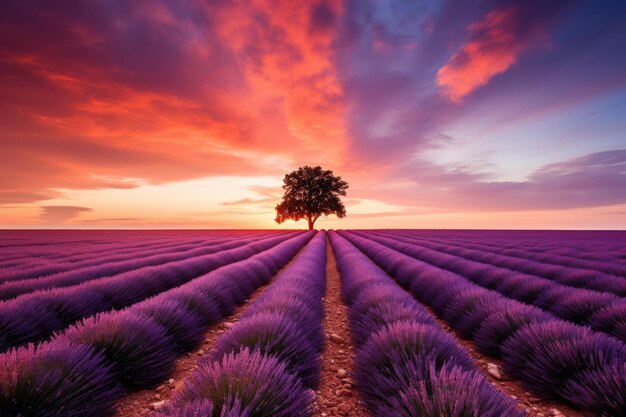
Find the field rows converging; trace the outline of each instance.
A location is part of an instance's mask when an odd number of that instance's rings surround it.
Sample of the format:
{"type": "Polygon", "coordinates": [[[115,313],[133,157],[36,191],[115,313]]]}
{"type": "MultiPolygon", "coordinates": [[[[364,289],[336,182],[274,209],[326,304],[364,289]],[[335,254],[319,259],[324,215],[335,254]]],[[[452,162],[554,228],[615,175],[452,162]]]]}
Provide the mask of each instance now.
{"type": "Polygon", "coordinates": [[[338,263],[343,279],[342,295],[350,310],[350,325],[357,350],[354,373],[358,388],[373,414],[378,416],[405,417],[424,415],[432,416],[443,415],[456,403],[468,415],[492,417],[511,417],[524,415],[513,399],[494,388],[475,368],[467,353],[435,323],[432,316],[413,298],[407,294],[363,254],[339,235],[332,233],[331,238],[337,253],[338,263]],[[439,397],[437,402],[426,399],[427,391],[436,392],[439,397]]]}
{"type": "Polygon", "coordinates": [[[167,379],[177,355],[197,345],[205,327],[230,314],[236,304],[243,302],[255,289],[269,280],[280,267],[288,262],[311,237],[310,233],[299,233],[289,239],[282,238],[268,247],[249,253],[247,258],[201,276],[188,283],[122,310],[114,310],[83,321],[37,346],[33,345],[10,351],[0,356],[2,370],[16,376],[0,381],[0,409],[4,414],[36,416],[59,415],[93,416],[110,414],[114,409],[115,401],[128,390],[154,386],[167,379]],[[51,373],[41,372],[51,366],[56,372],[51,373]]]}
{"type": "Polygon", "coordinates": [[[502,358],[508,374],[525,382],[529,388],[541,396],[556,398],[570,403],[574,406],[603,415],[622,415],[626,404],[626,345],[618,340],[584,327],[558,319],[542,310],[505,297],[471,282],[462,276],[418,260],[354,233],[342,232],[345,237],[412,292],[415,297],[432,308],[435,313],[446,321],[461,337],[473,339],[478,349],[485,353],[502,358]]]}
{"type": "MultiPolygon", "coordinates": [[[[227,243],[238,239],[227,236],[222,237],[216,236],[206,240],[174,241],[166,245],[152,245],[148,248],[144,247],[139,248],[135,247],[116,248],[110,252],[103,247],[98,248],[98,258],[86,258],[84,253],[78,254],[76,258],[64,258],[57,260],[40,263],[31,267],[25,263],[20,264],[18,268],[4,268],[2,274],[2,281],[15,281],[46,277],[64,272],[92,266],[101,267],[109,263],[122,270],[118,265],[124,261],[153,256],[155,257],[149,260],[145,260],[145,265],[150,265],[150,261],[154,264],[169,253],[178,253],[189,250],[198,250],[202,248],[227,243]]],[[[244,239],[251,239],[256,236],[245,236],[244,239]]],[[[167,257],[159,263],[168,262],[167,257]]],[[[257,238],[265,235],[258,233],[257,238]]],[[[194,255],[190,253],[188,257],[194,255]]]]}
{"type": "MultiPolygon", "coordinates": [[[[618,267],[625,251],[619,233],[611,232],[560,232],[552,231],[548,232],[526,231],[499,231],[495,233],[483,230],[477,231],[452,231],[445,233],[441,231],[393,230],[392,234],[396,236],[412,237],[450,245],[459,245],[464,247],[489,250],[494,249],[499,253],[513,256],[517,255],[522,256],[527,255],[547,258],[561,256],[561,262],[554,263],[558,265],[574,261],[584,262],[605,261],[609,267],[618,267]],[[532,234],[525,237],[526,233],[532,234]]],[[[375,230],[375,232],[390,232],[386,230],[375,230]]]]}
{"type": "Polygon", "coordinates": [[[0,269],[4,274],[0,286],[0,416],[15,417],[474,417],[614,417],[626,415],[626,305],[622,256],[626,233],[582,232],[381,230],[297,231],[12,231],[0,236],[0,269]]]}
{"type": "Polygon", "coordinates": [[[559,254],[560,244],[553,248],[537,248],[538,244],[533,243],[523,246],[513,238],[514,243],[509,246],[505,243],[475,242],[468,242],[460,237],[456,239],[447,238],[443,239],[431,236],[421,236],[411,233],[401,234],[395,233],[391,236],[412,238],[421,242],[434,244],[441,248],[461,248],[473,252],[464,252],[479,255],[478,251],[493,254],[509,264],[517,260],[519,267],[527,268],[531,271],[540,271],[557,276],[559,273],[570,274],[576,273],[587,276],[594,271],[626,277],[626,263],[618,263],[614,257],[605,258],[606,252],[595,252],[589,247],[585,247],[570,256],[563,256],[559,254]],[[537,261],[538,265],[528,261],[537,261]]]}
{"type": "Polygon", "coordinates": [[[212,270],[231,263],[243,260],[262,250],[266,250],[292,236],[290,233],[257,241],[217,253],[205,255],[170,263],[160,266],[132,270],[128,272],[70,287],[33,292],[0,304],[3,314],[0,318],[0,351],[29,342],[38,341],[82,318],[104,311],[123,308],[172,288],[179,286],[212,270]]]}
{"type": "Polygon", "coordinates": [[[52,273],[74,268],[78,266],[98,265],[104,262],[104,258],[110,257],[109,261],[136,258],[140,250],[151,251],[156,251],[182,245],[200,246],[203,242],[219,240],[226,241],[239,238],[248,238],[275,233],[267,231],[261,231],[253,233],[213,233],[209,236],[199,236],[195,235],[172,237],[163,236],[159,239],[141,239],[141,243],[131,240],[123,243],[119,241],[98,241],[74,243],[59,243],[51,247],[47,245],[42,246],[38,243],[28,246],[5,247],[0,255],[0,277],[2,281],[29,278],[34,278],[52,273]],[[92,256],[96,251],[99,257],[92,256]]]}
{"type": "MultiPolygon", "coordinates": [[[[547,279],[528,275],[511,273],[511,271],[486,264],[477,263],[438,252],[430,251],[412,245],[408,245],[389,239],[372,237],[372,240],[426,263],[442,269],[456,273],[484,288],[490,289],[509,298],[538,307],[555,316],[573,323],[587,325],[595,330],[604,332],[626,342],[626,337],[619,326],[615,328],[614,324],[620,320],[620,309],[624,307],[623,298],[615,295],[565,286],[547,279]]],[[[611,284],[612,280],[606,283],[611,284]]]]}
{"type": "MultiPolygon", "coordinates": [[[[177,358],[172,372],[169,379],[155,388],[139,389],[129,393],[116,402],[116,411],[111,417],[118,417],[139,416],[148,413],[151,409],[155,409],[171,400],[201,363],[206,361],[207,353],[212,352],[222,334],[241,319],[249,306],[257,300],[271,287],[265,283],[259,289],[254,291],[244,302],[236,306],[229,315],[205,329],[202,338],[202,343],[188,351],[184,355],[177,358]]],[[[281,268],[277,274],[288,268],[299,258],[299,254],[305,250],[305,246],[286,264],[281,268]]],[[[268,282],[273,282],[273,278],[268,282]]]]}
{"type": "Polygon", "coordinates": [[[14,280],[0,284],[0,300],[6,300],[36,290],[71,286],[84,282],[104,277],[108,277],[130,271],[134,271],[144,268],[180,261],[185,261],[192,258],[215,253],[228,249],[239,247],[260,240],[266,236],[256,236],[258,237],[231,239],[226,241],[218,240],[203,244],[197,244],[192,248],[185,248],[177,247],[171,248],[166,252],[158,254],[138,252],[132,257],[126,259],[113,261],[102,259],[100,264],[82,267],[78,265],[67,271],[49,274],[40,278],[20,280],[14,280]]]}
{"type": "Polygon", "coordinates": [[[419,239],[383,234],[373,233],[367,235],[382,238],[387,238],[410,245],[416,249],[421,248],[423,252],[429,253],[440,252],[469,261],[486,264],[492,267],[499,267],[503,269],[553,280],[567,286],[611,293],[622,296],[626,295],[626,278],[597,271],[543,263],[535,260],[524,258],[505,256],[497,253],[480,250],[475,250],[448,244],[435,244],[419,239]]]}
{"type": "Polygon", "coordinates": [[[326,237],[324,232],[319,232],[290,267],[278,276],[262,296],[248,307],[240,320],[218,339],[215,349],[204,358],[197,370],[189,377],[184,386],[156,415],[213,415],[215,409],[222,415],[263,415],[281,417],[306,416],[314,395],[312,389],[318,388],[321,369],[319,352],[323,349],[324,339],[321,323],[323,315],[322,300],[325,289],[326,237]]]}
{"type": "MultiPolygon", "coordinates": [[[[84,255],[96,250],[106,252],[116,252],[125,250],[165,246],[181,241],[200,242],[202,237],[194,234],[190,234],[177,237],[162,233],[153,236],[141,235],[141,232],[133,234],[126,233],[122,234],[104,231],[97,237],[90,239],[73,239],[67,234],[54,238],[52,232],[46,232],[46,240],[42,241],[31,235],[29,239],[27,234],[19,243],[6,243],[0,256],[2,262],[12,261],[16,264],[21,264],[24,259],[28,261],[64,260],[85,260],[84,255]],[[14,258],[15,254],[19,254],[23,258],[16,262],[14,258]]],[[[212,237],[226,235],[222,233],[215,233],[212,237]]]]}

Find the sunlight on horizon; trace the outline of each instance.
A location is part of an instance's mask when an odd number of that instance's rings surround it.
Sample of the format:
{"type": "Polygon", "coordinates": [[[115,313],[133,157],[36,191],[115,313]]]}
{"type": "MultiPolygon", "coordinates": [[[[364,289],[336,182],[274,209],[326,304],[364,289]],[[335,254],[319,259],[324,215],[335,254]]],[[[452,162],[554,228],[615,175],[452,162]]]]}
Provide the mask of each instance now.
{"type": "Polygon", "coordinates": [[[460,8],[453,2],[358,1],[272,2],[268,0],[212,3],[159,0],[152,2],[91,2],[83,8],[80,1],[63,7],[48,1],[29,8],[29,2],[3,2],[1,15],[0,78],[2,82],[0,137],[0,227],[146,228],[195,227],[282,228],[303,226],[296,223],[274,224],[283,175],[304,165],[321,166],[348,181],[347,217],[341,221],[331,217],[320,222],[333,227],[626,228],[626,171],[626,117],[626,62],[623,58],[626,43],[619,17],[626,16],[626,2],[609,2],[611,7],[599,7],[590,0],[538,2],[478,2],[460,8]]]}

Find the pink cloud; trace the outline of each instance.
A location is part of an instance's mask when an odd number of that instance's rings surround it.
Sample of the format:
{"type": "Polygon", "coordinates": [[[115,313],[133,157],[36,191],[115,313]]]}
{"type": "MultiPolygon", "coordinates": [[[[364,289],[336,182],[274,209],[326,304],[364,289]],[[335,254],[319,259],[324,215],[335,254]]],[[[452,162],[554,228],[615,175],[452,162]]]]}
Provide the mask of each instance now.
{"type": "Polygon", "coordinates": [[[506,71],[517,62],[521,54],[529,49],[546,43],[547,36],[545,26],[540,24],[530,28],[524,28],[525,21],[522,8],[515,4],[507,7],[497,9],[487,14],[484,19],[469,26],[470,40],[461,47],[437,73],[437,83],[442,89],[442,94],[453,102],[459,102],[466,96],[478,88],[488,83],[493,77],[506,71]]]}
{"type": "MultiPolygon", "coordinates": [[[[35,202],[48,200],[41,217],[54,222],[134,222],[125,214],[109,213],[88,199],[49,201],[77,190],[126,189],[211,176],[264,176],[280,179],[287,170],[305,164],[319,164],[345,177],[351,184],[350,198],[362,198],[407,207],[407,211],[355,214],[354,219],[456,211],[564,209],[623,203],[623,154],[616,151],[544,167],[519,182],[494,182],[466,167],[439,166],[425,159],[423,150],[454,143],[445,129],[466,107],[451,105],[491,82],[501,96],[513,97],[530,82],[545,76],[543,65],[526,72],[533,59],[520,60],[534,48],[546,45],[553,20],[562,13],[566,0],[517,2],[509,0],[487,14],[482,6],[466,10],[446,1],[444,7],[415,7],[408,1],[389,11],[385,2],[232,0],[227,2],[102,2],[74,2],[66,7],[53,7],[44,0],[32,0],[36,6],[25,7],[19,2],[7,2],[0,14],[0,148],[0,210],[13,203],[33,211],[41,211],[35,202]],[[441,66],[436,79],[440,92],[433,88],[432,65],[441,66]],[[447,46],[460,33],[464,37],[451,52],[447,46]],[[492,82],[497,75],[508,73],[499,84],[492,82]],[[69,200],[76,206],[60,206],[69,200]],[[515,86],[508,91],[502,84],[515,86]]],[[[227,196],[218,214],[271,212],[283,192],[280,188],[248,187],[260,196],[227,196]]],[[[569,94],[583,91],[589,84],[579,81],[549,89],[551,95],[572,104],[569,94]]],[[[572,41],[568,53],[578,59],[586,58],[572,41]]],[[[592,70],[600,59],[587,59],[592,70]]]]}
{"type": "Polygon", "coordinates": [[[44,221],[49,224],[59,224],[75,218],[84,212],[89,212],[93,210],[91,208],[76,206],[42,206],[41,209],[40,218],[44,221]]]}
{"type": "Polygon", "coordinates": [[[401,189],[385,187],[369,190],[384,201],[402,206],[418,205],[417,214],[423,205],[434,207],[438,213],[453,212],[482,212],[536,210],[565,210],[620,205],[626,203],[626,170],[626,149],[618,149],[609,151],[598,152],[543,166],[535,170],[523,181],[491,181],[488,175],[475,173],[463,168],[451,169],[435,165],[425,159],[410,165],[399,166],[395,173],[398,180],[407,181],[407,186],[401,189]]]}
{"type": "Polygon", "coordinates": [[[45,12],[26,13],[17,6],[6,9],[0,39],[0,83],[5,87],[0,102],[0,164],[5,168],[0,183],[0,204],[35,202],[60,196],[56,189],[128,188],[135,185],[102,179],[115,177],[138,178],[152,184],[218,175],[280,175],[284,169],[275,166],[274,160],[297,164],[316,154],[317,163],[337,165],[345,138],[341,91],[331,59],[331,46],[341,5],[338,1],[305,2],[296,7],[287,2],[281,7],[270,1],[216,4],[192,3],[187,14],[166,1],[149,3],[120,3],[120,10],[105,3],[90,6],[82,12],[71,7],[60,9],[41,7],[45,12]]]}

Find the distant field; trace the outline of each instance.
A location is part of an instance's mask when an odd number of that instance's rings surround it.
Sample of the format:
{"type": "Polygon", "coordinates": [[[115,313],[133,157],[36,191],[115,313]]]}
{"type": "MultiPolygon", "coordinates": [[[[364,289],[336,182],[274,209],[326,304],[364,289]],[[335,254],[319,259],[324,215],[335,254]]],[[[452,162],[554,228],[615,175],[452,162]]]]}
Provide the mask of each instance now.
{"type": "Polygon", "coordinates": [[[406,230],[275,231],[271,230],[109,231],[0,231],[0,416],[249,416],[380,416],[384,417],[443,416],[626,416],[626,231],[554,231],[406,230]]]}

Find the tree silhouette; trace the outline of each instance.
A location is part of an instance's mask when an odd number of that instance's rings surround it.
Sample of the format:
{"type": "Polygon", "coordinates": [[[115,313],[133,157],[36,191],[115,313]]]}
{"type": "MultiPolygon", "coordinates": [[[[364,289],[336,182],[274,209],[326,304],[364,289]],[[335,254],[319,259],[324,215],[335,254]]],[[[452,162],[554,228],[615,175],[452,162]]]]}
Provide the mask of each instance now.
{"type": "Polygon", "coordinates": [[[313,167],[305,166],[285,175],[283,188],[285,191],[282,202],[276,206],[277,215],[275,221],[279,224],[289,219],[296,221],[306,218],[308,222],[308,227],[311,231],[315,222],[320,216],[334,214],[341,219],[346,216],[346,210],[339,196],[345,196],[348,183],[342,180],[340,176],[334,176],[332,171],[323,169],[319,166],[313,167]]]}

